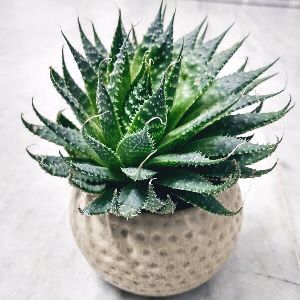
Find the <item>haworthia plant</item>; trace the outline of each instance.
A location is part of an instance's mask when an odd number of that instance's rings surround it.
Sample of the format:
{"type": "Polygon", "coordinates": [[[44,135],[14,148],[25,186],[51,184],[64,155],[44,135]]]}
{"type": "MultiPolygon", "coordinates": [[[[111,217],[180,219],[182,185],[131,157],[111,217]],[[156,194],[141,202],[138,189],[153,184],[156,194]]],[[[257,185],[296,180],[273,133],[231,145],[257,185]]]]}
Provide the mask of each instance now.
{"type": "Polygon", "coordinates": [[[257,86],[273,76],[260,76],[272,67],[273,63],[249,72],[247,60],[230,75],[220,76],[218,74],[244,42],[245,37],[226,50],[218,51],[218,47],[232,26],[227,28],[211,40],[206,40],[207,24],[206,18],[189,33],[174,41],[173,36],[174,14],[164,29],[165,8],[162,2],[154,20],[140,43],[137,38],[134,27],[126,33],[120,12],[110,51],[105,49],[92,23],[94,41],[89,40],[78,18],[78,23],[84,54],[80,54],[64,35],[65,40],[82,76],[84,89],[77,84],[67,69],[64,50],[62,52],[62,73],[50,68],[50,78],[55,88],[72,110],[76,121],[59,112],[55,122],[43,116],[33,104],[34,110],[42,125],[29,123],[22,114],[24,126],[34,134],[63,148],[68,153],[55,156],[35,154],[28,150],[29,155],[49,174],[67,178],[72,186],[94,195],[93,200],[84,207],[78,208],[82,215],[101,215],[110,213],[127,218],[131,218],[142,212],[165,214],[194,205],[215,214],[230,216],[237,214],[240,210],[232,211],[218,201],[216,195],[235,185],[239,178],[253,178],[269,173],[275,166],[262,170],[257,170],[251,165],[271,155],[276,149],[281,140],[274,143],[261,145],[251,142],[254,130],[278,120],[287,114],[292,107],[291,100],[280,110],[273,112],[261,112],[265,101],[278,95],[281,91],[265,95],[250,92],[257,86]]]}

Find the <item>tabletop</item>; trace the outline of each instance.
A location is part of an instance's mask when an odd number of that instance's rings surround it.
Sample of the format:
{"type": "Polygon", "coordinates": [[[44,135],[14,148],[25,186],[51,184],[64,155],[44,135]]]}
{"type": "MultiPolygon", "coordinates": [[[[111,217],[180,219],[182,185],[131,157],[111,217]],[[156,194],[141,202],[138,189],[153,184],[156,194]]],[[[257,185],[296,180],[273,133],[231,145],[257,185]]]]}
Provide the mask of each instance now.
{"type": "MultiPolygon", "coordinates": [[[[68,207],[70,188],[65,181],[45,174],[26,154],[25,147],[33,143],[37,152],[57,153],[54,147],[34,137],[23,128],[19,117],[22,111],[28,120],[35,120],[30,105],[32,95],[43,114],[53,119],[57,110],[67,108],[52,86],[48,74],[50,65],[60,70],[60,53],[63,40],[60,34],[61,28],[79,49],[79,37],[76,20],[79,15],[85,30],[91,33],[89,20],[93,20],[106,46],[109,47],[118,15],[118,6],[122,9],[125,26],[129,28],[131,23],[136,24],[139,39],[155,14],[160,1],[122,0],[109,1],[99,0],[28,0],[24,1],[10,0],[0,0],[0,130],[1,134],[0,169],[0,186],[2,193],[0,204],[0,299],[36,299],[40,300],[65,299],[109,300],[130,299],[146,299],[119,290],[98,278],[79,251],[71,234],[68,217],[68,207]]],[[[241,182],[245,204],[243,225],[238,242],[229,260],[215,277],[207,283],[187,293],[169,298],[176,299],[300,299],[300,191],[300,155],[299,120],[300,106],[296,106],[287,118],[266,129],[259,130],[257,140],[273,140],[284,134],[284,139],[278,151],[279,165],[273,173],[254,180],[241,182]]],[[[282,107],[288,99],[290,93],[296,103],[300,95],[300,9],[292,9],[208,3],[197,1],[169,1],[168,18],[177,7],[175,31],[176,37],[188,32],[207,15],[209,20],[209,37],[216,36],[234,21],[234,26],[224,41],[224,48],[250,32],[251,34],[246,43],[222,72],[229,73],[244,61],[245,56],[250,56],[249,69],[263,65],[280,56],[280,60],[273,69],[278,75],[257,90],[264,92],[278,90],[287,85],[286,91],[265,108],[275,110],[282,107]]],[[[68,53],[67,60],[71,70],[79,79],[79,74],[68,53]]],[[[265,164],[270,165],[277,157],[273,157],[265,164]]]]}

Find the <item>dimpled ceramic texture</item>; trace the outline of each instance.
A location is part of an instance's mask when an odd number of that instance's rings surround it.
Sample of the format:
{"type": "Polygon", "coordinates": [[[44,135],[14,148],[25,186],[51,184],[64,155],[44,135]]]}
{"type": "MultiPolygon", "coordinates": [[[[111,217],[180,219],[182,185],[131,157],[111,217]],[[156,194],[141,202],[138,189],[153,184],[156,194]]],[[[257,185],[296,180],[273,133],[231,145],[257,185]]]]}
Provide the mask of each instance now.
{"type": "MultiPolygon", "coordinates": [[[[242,219],[242,212],[233,217],[225,217],[212,214],[195,207],[177,211],[172,215],[160,215],[144,213],[132,219],[127,220],[113,215],[85,217],[79,214],[78,207],[92,200],[93,196],[74,189],[72,195],[70,210],[71,225],[75,239],[81,251],[95,271],[105,280],[122,289],[137,294],[151,296],[167,296],[182,293],[198,286],[211,278],[228,258],[236,242],[242,219]]],[[[228,208],[237,210],[242,204],[239,187],[235,186],[218,196],[219,200],[228,208]]]]}

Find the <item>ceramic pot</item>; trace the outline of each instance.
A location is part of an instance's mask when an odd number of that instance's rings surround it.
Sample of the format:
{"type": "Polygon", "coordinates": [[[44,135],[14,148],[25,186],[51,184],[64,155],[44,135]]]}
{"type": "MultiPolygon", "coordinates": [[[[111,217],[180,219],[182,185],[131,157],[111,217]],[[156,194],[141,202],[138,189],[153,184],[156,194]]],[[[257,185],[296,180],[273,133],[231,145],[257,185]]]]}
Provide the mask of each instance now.
{"type": "MultiPolygon", "coordinates": [[[[195,207],[177,211],[171,215],[160,215],[144,213],[132,219],[127,220],[113,215],[85,217],[79,214],[78,209],[79,203],[83,205],[92,200],[93,196],[74,189],[72,193],[70,208],[70,218],[72,230],[78,246],[89,263],[94,269],[105,280],[121,289],[137,294],[148,296],[167,296],[181,293],[197,287],[210,279],[220,268],[228,258],[236,242],[241,225],[242,217],[242,212],[233,217],[217,216],[195,207]]],[[[228,208],[236,210],[242,205],[239,187],[237,185],[218,195],[218,199],[228,208]]]]}

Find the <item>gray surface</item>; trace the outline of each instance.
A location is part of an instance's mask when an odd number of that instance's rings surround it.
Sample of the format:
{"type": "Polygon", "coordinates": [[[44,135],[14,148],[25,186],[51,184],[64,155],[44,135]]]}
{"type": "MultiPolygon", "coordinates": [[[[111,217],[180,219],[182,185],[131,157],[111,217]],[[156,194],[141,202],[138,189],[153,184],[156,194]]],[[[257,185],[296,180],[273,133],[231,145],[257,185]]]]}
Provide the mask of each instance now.
{"type": "MultiPolygon", "coordinates": [[[[0,120],[1,142],[0,161],[1,171],[0,184],[2,195],[0,202],[0,299],[96,299],[103,300],[126,299],[143,299],[120,291],[98,279],[79,252],[70,233],[68,214],[69,189],[65,181],[45,175],[25,153],[25,146],[32,143],[38,143],[37,151],[58,152],[53,147],[45,144],[24,130],[19,119],[20,113],[24,112],[27,118],[33,120],[30,102],[32,96],[36,96],[36,104],[44,114],[54,118],[56,110],[66,107],[52,87],[48,75],[48,65],[60,67],[60,48],[63,42],[59,32],[61,27],[78,47],[79,41],[76,25],[77,14],[81,16],[84,26],[88,27],[88,19],[93,19],[106,45],[110,43],[110,37],[114,29],[117,16],[116,6],[111,1],[31,0],[24,1],[0,0],[0,106],[1,116],[0,120]]],[[[244,225],[236,248],[229,261],[215,278],[203,286],[174,299],[300,299],[300,274],[296,256],[300,248],[300,238],[299,157],[300,153],[299,120],[300,109],[299,104],[285,121],[272,127],[281,133],[285,131],[285,138],[278,153],[280,160],[279,168],[271,175],[254,181],[249,189],[249,182],[242,183],[246,200],[244,225]]],[[[237,23],[225,42],[227,46],[250,31],[251,35],[246,44],[232,61],[231,66],[223,71],[229,72],[242,62],[244,55],[250,55],[250,66],[254,68],[281,55],[281,60],[274,69],[282,73],[260,89],[265,92],[282,88],[286,80],[285,71],[288,75],[288,90],[274,102],[271,108],[276,110],[284,104],[290,91],[296,102],[299,98],[300,66],[300,10],[233,6],[229,5],[210,5],[189,1],[177,1],[176,35],[180,35],[194,26],[200,19],[209,14],[210,36],[216,35],[233,21],[237,23]]],[[[157,9],[159,1],[123,0],[115,1],[123,10],[126,24],[140,22],[136,30],[143,32],[157,9]]],[[[259,137],[275,140],[271,129],[261,133],[259,137]]],[[[78,77],[78,72],[68,55],[68,62],[78,77]]],[[[174,9],[174,2],[170,2],[170,7],[174,9]]]]}
{"type": "MultiPolygon", "coordinates": [[[[213,0],[212,3],[227,3],[234,4],[247,5],[262,6],[281,7],[297,8],[298,10],[300,7],[300,1],[298,0],[213,0]]],[[[206,2],[207,4],[207,0],[196,0],[199,1],[206,2]]]]}

